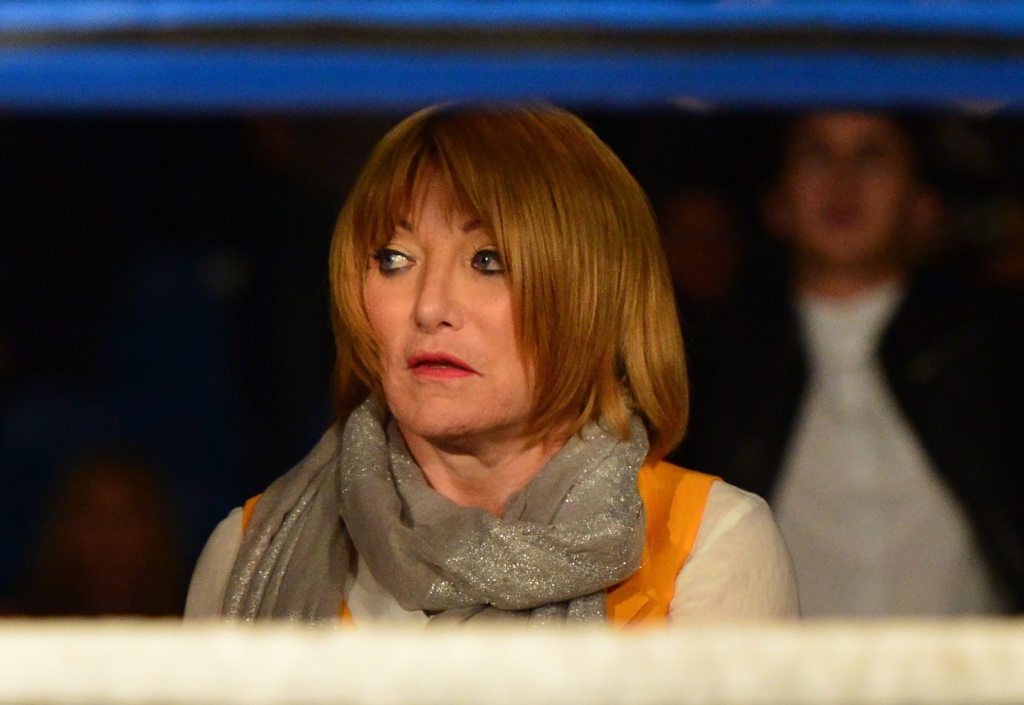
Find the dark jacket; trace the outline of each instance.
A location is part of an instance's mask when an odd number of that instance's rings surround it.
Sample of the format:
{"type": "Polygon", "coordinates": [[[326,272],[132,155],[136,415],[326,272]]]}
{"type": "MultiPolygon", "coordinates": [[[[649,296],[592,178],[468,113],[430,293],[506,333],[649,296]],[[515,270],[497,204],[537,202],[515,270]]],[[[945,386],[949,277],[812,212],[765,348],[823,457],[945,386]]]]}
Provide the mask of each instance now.
{"type": "MultiPolygon", "coordinates": [[[[885,332],[879,353],[890,389],[933,466],[965,508],[994,577],[1003,585],[1016,612],[1024,612],[1024,315],[1019,301],[1007,295],[981,291],[950,272],[933,272],[916,276],[885,332]]],[[[761,288],[709,334],[699,330],[688,338],[712,347],[715,353],[698,356],[705,363],[695,376],[692,390],[693,406],[687,441],[670,459],[723,477],[728,481],[771,500],[807,383],[807,366],[789,286],[779,281],[761,288]]]]}

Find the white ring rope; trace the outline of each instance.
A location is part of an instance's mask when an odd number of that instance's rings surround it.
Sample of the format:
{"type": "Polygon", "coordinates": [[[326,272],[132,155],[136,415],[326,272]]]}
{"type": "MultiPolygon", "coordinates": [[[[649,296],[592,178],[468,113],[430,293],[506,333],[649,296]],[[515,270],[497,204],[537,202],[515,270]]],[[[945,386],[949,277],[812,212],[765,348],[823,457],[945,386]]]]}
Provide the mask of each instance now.
{"type": "Polygon", "coordinates": [[[0,702],[9,705],[52,703],[103,705],[139,704],[304,705],[343,703],[358,705],[664,705],[668,703],[830,705],[975,705],[1024,703],[1024,621],[813,622],[766,625],[700,625],[670,630],[619,632],[602,629],[550,630],[496,628],[478,629],[315,628],[281,625],[255,627],[139,621],[8,621],[0,629],[0,702]]]}

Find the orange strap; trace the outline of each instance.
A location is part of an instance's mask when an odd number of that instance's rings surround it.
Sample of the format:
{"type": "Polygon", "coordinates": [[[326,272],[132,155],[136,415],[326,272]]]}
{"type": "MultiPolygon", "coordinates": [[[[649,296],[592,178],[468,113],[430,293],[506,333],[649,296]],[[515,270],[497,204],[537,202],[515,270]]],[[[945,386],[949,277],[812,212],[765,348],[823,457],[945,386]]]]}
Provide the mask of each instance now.
{"type": "MultiPolygon", "coordinates": [[[[676,578],[691,551],[702,519],[707,498],[715,477],[680,468],[667,462],[642,466],[638,478],[638,489],[645,506],[647,521],[646,539],[641,566],[631,577],[609,590],[606,596],[606,611],[609,622],[617,626],[629,624],[664,624],[675,590],[676,578]]],[[[245,502],[242,519],[243,534],[247,529],[260,494],[245,502]]],[[[355,624],[347,603],[343,600],[338,612],[343,623],[355,624]]]]}
{"type": "Polygon", "coordinates": [[[606,611],[609,622],[617,626],[629,624],[663,624],[668,616],[678,574],[690,554],[702,519],[707,498],[715,477],[683,469],[666,462],[655,465],[644,465],[638,477],[638,488],[645,506],[647,521],[646,541],[641,566],[631,577],[609,590],[606,596],[606,611]]]}
{"type": "Polygon", "coordinates": [[[342,599],[341,605],[339,611],[340,621],[346,626],[355,626],[354,618],[353,617],[345,599],[342,599]]]}
{"type": "Polygon", "coordinates": [[[246,501],[243,507],[242,524],[242,533],[245,534],[249,525],[258,502],[262,495],[263,494],[259,494],[246,501]]]}

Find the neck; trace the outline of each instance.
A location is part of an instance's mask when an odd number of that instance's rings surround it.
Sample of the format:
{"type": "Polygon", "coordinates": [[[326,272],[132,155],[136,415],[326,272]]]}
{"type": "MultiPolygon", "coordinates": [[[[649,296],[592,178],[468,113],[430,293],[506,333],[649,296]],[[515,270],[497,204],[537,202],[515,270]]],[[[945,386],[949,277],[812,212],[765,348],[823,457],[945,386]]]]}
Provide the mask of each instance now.
{"type": "Polygon", "coordinates": [[[511,495],[523,488],[565,443],[565,438],[531,443],[522,439],[510,441],[477,443],[470,446],[437,442],[403,431],[403,435],[409,450],[428,483],[435,491],[461,506],[479,508],[500,517],[511,495]]]}
{"type": "Polygon", "coordinates": [[[798,267],[796,281],[797,291],[817,297],[840,301],[850,299],[889,283],[898,281],[905,277],[906,272],[896,267],[875,269],[867,271],[842,271],[826,270],[811,266],[798,267]]]}

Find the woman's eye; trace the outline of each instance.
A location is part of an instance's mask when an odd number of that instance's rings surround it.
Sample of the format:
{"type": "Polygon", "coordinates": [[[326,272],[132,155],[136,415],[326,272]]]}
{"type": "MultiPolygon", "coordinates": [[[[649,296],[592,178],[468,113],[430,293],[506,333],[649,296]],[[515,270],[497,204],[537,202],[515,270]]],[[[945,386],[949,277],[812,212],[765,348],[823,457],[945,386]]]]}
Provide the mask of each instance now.
{"type": "Polygon", "coordinates": [[[497,250],[491,249],[483,249],[478,251],[473,255],[472,262],[472,266],[476,269],[484,273],[491,274],[501,273],[505,271],[501,258],[497,250]]]}
{"type": "Polygon", "coordinates": [[[381,273],[389,273],[398,271],[412,265],[412,259],[407,255],[397,250],[389,248],[383,248],[374,253],[373,258],[378,262],[378,268],[381,273]]]}

